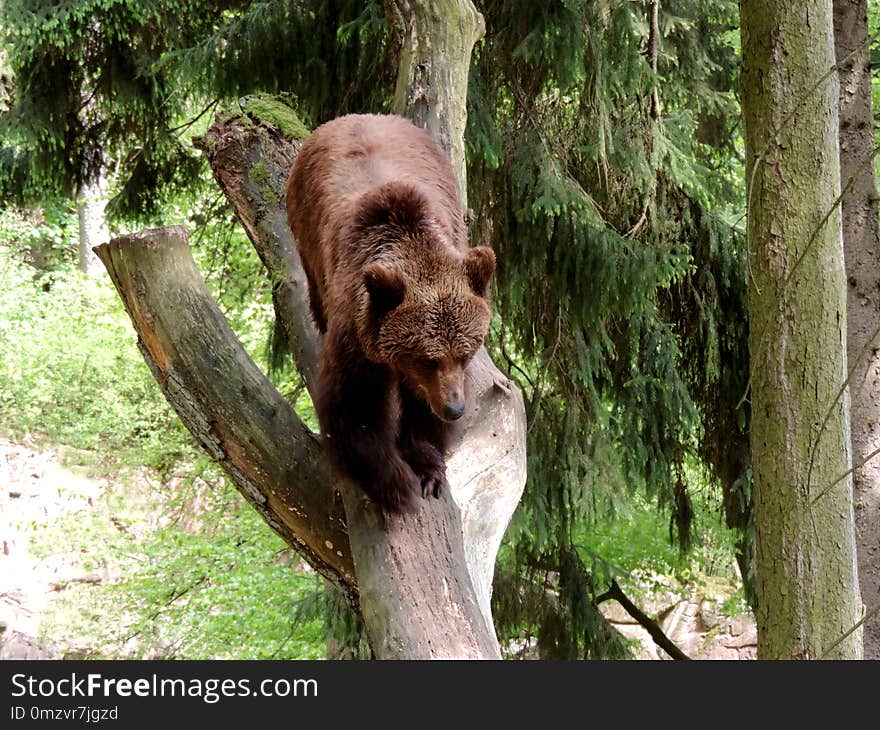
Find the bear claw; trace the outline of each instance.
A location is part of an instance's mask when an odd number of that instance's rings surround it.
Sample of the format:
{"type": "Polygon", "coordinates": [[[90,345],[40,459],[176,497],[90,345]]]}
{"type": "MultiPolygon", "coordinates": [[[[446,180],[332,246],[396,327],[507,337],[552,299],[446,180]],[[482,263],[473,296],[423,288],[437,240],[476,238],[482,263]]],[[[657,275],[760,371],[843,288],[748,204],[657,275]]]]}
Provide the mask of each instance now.
{"type": "Polygon", "coordinates": [[[404,451],[404,455],[413,470],[418,476],[420,480],[422,497],[427,499],[431,495],[438,499],[446,483],[446,467],[442,456],[436,448],[427,443],[416,443],[404,451]]]}
{"type": "Polygon", "coordinates": [[[444,478],[440,478],[433,476],[426,476],[421,479],[422,496],[425,500],[431,495],[435,498],[439,498],[442,493],[443,489],[444,478]]]}

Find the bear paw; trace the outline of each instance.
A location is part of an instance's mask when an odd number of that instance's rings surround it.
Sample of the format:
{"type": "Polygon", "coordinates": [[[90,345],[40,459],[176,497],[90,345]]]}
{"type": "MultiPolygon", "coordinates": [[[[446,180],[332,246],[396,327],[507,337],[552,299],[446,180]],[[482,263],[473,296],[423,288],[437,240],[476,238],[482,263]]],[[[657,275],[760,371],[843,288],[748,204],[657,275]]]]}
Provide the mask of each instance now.
{"type": "Polygon", "coordinates": [[[413,445],[405,451],[404,456],[420,480],[422,497],[426,498],[430,495],[439,498],[446,484],[446,467],[444,459],[438,450],[429,443],[422,442],[413,445]]]}
{"type": "Polygon", "coordinates": [[[420,478],[406,462],[398,459],[393,461],[386,472],[378,476],[372,490],[374,499],[387,510],[398,513],[413,512],[416,508],[415,498],[421,487],[420,478]]]}

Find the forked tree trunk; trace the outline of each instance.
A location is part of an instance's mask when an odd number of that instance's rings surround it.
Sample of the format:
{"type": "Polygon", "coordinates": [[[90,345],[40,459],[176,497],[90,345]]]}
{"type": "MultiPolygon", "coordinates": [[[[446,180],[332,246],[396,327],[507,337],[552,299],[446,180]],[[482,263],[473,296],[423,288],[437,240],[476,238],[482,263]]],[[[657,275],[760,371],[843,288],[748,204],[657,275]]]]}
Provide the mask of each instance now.
{"type": "MultiPolygon", "coordinates": [[[[166,229],[116,240],[99,250],[129,311],[151,368],[186,424],[229,473],[238,487],[277,532],[323,573],[344,588],[362,613],[373,652],[379,658],[494,658],[500,656],[489,609],[494,560],[503,534],[525,482],[525,418],[521,395],[494,367],[483,350],[468,371],[472,398],[461,438],[447,460],[452,496],[426,501],[416,515],[384,517],[353,484],[332,480],[319,454],[317,441],[250,362],[209,299],[185,249],[182,229],[166,229]],[[343,524],[336,491],[341,493],[346,518],[343,524]]],[[[217,178],[265,264],[273,286],[275,306],[307,386],[312,383],[319,343],[309,316],[303,273],[283,210],[284,184],[300,143],[281,137],[277,121],[257,115],[267,107],[244,101],[241,116],[222,115],[201,141],[217,178]]],[[[475,29],[455,24],[474,43],[475,29]]]]}
{"type": "Polygon", "coordinates": [[[839,210],[835,207],[840,188],[838,157],[838,84],[831,69],[834,64],[831,0],[743,0],[741,7],[743,58],[743,111],[746,128],[752,421],[751,436],[755,499],[758,644],[759,658],[858,658],[861,654],[860,630],[851,631],[862,615],[855,565],[855,546],[850,468],[849,399],[845,387],[846,300],[839,210]]]}
{"type": "MultiPolygon", "coordinates": [[[[851,399],[852,455],[854,465],[862,464],[853,473],[859,580],[862,598],[869,610],[880,604],[880,456],[875,456],[880,447],[880,279],[880,238],[878,234],[878,199],[874,160],[874,120],[872,106],[870,48],[868,44],[867,0],[834,0],[834,14],[836,57],[840,63],[840,157],[841,179],[844,190],[842,201],[842,220],[847,282],[847,346],[851,399]]],[[[875,616],[864,625],[864,659],[880,659],[880,616],[875,616]]]]}

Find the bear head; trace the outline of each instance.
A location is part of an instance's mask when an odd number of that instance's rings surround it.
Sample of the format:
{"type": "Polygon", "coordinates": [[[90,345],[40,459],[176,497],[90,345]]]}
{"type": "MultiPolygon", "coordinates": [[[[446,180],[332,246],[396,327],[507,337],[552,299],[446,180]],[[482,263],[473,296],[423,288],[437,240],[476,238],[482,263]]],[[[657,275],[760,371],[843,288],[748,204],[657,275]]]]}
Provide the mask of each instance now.
{"type": "Polygon", "coordinates": [[[363,214],[360,222],[369,224],[361,231],[369,231],[371,256],[363,270],[364,312],[360,336],[367,359],[384,364],[397,372],[408,389],[426,402],[437,417],[445,421],[458,420],[465,411],[464,375],[467,365],[482,345],[489,328],[491,311],[487,298],[489,283],[495,268],[495,254],[488,247],[477,247],[460,250],[448,244],[446,231],[427,214],[425,198],[417,193],[405,199],[382,200],[378,210],[378,219],[363,214]]]}

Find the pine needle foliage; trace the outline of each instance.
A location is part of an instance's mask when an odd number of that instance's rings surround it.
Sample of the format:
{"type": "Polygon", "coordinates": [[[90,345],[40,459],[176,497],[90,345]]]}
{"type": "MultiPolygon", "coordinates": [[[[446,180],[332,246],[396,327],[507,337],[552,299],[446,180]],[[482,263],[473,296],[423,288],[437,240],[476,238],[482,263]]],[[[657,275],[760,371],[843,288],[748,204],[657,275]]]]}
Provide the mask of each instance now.
{"type": "Polygon", "coordinates": [[[115,178],[116,190],[108,210],[110,218],[153,223],[162,205],[179,189],[197,185],[205,165],[188,140],[193,125],[210,119],[217,102],[259,92],[292,91],[301,101],[300,110],[310,127],[347,111],[380,111],[388,107],[394,75],[393,61],[388,56],[388,30],[379,3],[351,0],[250,2],[246,0],[7,0],[0,10],[0,47],[9,51],[0,79],[14,78],[9,109],[0,115],[0,198],[25,203],[72,195],[101,172],[115,178]]]}
{"type": "MultiPolygon", "coordinates": [[[[687,464],[704,463],[723,486],[729,523],[747,530],[751,506],[748,472],[748,404],[741,404],[748,368],[743,237],[723,216],[741,205],[727,172],[736,165],[736,53],[731,30],[736,28],[736,4],[727,0],[663,0],[660,10],[660,48],[655,67],[648,53],[650,3],[574,0],[525,4],[498,0],[482,4],[488,30],[472,69],[469,105],[469,194],[475,238],[494,247],[500,259],[494,300],[501,320],[491,344],[526,392],[529,421],[529,477],[523,502],[515,520],[513,568],[498,573],[498,615],[518,616],[510,602],[568,574],[578,536],[598,514],[608,514],[626,491],[640,489],[670,513],[670,530],[685,551],[691,543],[692,506],[687,464]],[[662,113],[652,113],[651,96],[658,89],[662,113]]],[[[568,625],[568,655],[593,656],[604,653],[585,638],[601,636],[589,614],[568,625]]],[[[526,612],[537,635],[545,621],[557,622],[562,591],[539,590],[548,599],[526,612]]],[[[579,580],[578,590],[591,591],[590,580],[579,580]]]]}
{"type": "Polygon", "coordinates": [[[116,211],[143,220],[155,209],[158,194],[191,181],[199,166],[198,159],[175,133],[174,125],[185,111],[185,98],[176,94],[170,77],[154,68],[162,54],[185,37],[204,34],[217,22],[228,2],[205,3],[194,0],[61,0],[9,0],[2,6],[2,43],[9,51],[9,63],[15,78],[11,108],[0,117],[0,136],[3,140],[0,195],[27,202],[75,195],[80,186],[115,168],[124,169],[121,186],[113,203],[116,211]]]}
{"type": "Polygon", "coordinates": [[[168,54],[163,61],[163,67],[174,71],[182,84],[195,87],[216,98],[233,98],[257,92],[291,92],[299,99],[298,111],[310,128],[345,113],[388,111],[395,74],[394,60],[390,54],[390,36],[381,3],[355,0],[319,0],[311,2],[276,0],[272,2],[245,3],[247,7],[215,32],[188,47],[182,47],[168,54]]]}

